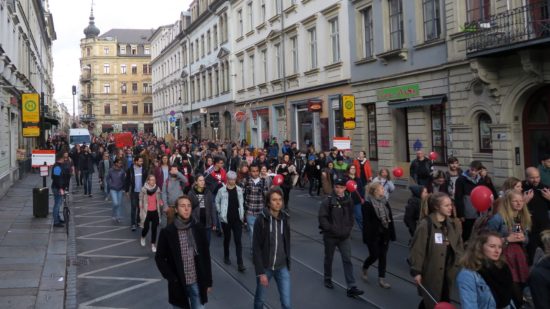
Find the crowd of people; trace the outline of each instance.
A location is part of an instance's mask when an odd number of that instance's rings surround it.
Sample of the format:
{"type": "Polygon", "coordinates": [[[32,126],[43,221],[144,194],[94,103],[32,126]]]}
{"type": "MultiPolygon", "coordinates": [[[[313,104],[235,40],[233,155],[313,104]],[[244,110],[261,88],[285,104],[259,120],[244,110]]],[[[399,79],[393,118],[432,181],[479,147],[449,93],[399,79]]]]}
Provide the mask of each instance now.
{"type": "MultiPolygon", "coordinates": [[[[354,226],[360,230],[369,254],[364,261],[360,274],[363,280],[368,281],[368,268],[378,261],[378,286],[389,290],[392,284],[386,280],[387,257],[390,243],[396,240],[396,226],[390,205],[391,195],[396,188],[388,168],[374,172],[363,150],[355,158],[351,152],[332,148],[328,154],[310,147],[305,151],[299,150],[294,142],[284,141],[280,147],[275,137],[267,140],[263,148],[254,148],[243,142],[196,140],[165,140],[150,134],[134,134],[132,145],[119,145],[110,133],[94,138],[90,145],[77,145],[72,149],[61,139],[51,141],[50,147],[59,151],[52,175],[54,196],[53,223],[56,228],[64,225],[58,211],[63,191],[68,189],[74,175],[74,187],[82,187],[84,196],[92,197],[92,174],[97,170],[102,198],[112,203],[113,225],[128,221],[131,231],[140,230],[139,243],[145,247],[150,233],[150,246],[161,274],[168,281],[169,301],[175,308],[203,308],[213,286],[209,247],[213,234],[223,238],[223,262],[232,266],[230,247],[233,239],[238,272],[246,272],[243,256],[243,229],[248,235],[257,284],[253,308],[263,308],[270,279],[276,280],[282,308],[291,308],[290,251],[291,235],[289,211],[292,207],[290,192],[297,187],[307,187],[310,196],[322,196],[318,219],[324,246],[324,287],[333,290],[332,271],[333,257],[337,247],[342,258],[348,297],[358,297],[365,292],[357,287],[351,260],[352,250],[351,236],[354,226]],[[130,218],[123,218],[123,195],[130,201],[130,218]],[[350,190],[350,180],[357,186],[350,190]]],[[[463,172],[457,158],[449,157],[447,169],[437,166],[419,150],[410,165],[411,196],[405,207],[404,222],[411,236],[408,261],[411,275],[422,298],[419,308],[432,308],[439,302],[450,302],[455,284],[462,308],[522,308],[526,300],[534,302],[536,308],[550,308],[550,188],[550,156],[544,156],[540,166],[527,168],[524,182],[511,176],[498,192],[486,167],[475,159],[463,172]],[[493,192],[494,201],[489,211],[479,212],[472,203],[471,192],[478,186],[485,186],[493,192]]]]}

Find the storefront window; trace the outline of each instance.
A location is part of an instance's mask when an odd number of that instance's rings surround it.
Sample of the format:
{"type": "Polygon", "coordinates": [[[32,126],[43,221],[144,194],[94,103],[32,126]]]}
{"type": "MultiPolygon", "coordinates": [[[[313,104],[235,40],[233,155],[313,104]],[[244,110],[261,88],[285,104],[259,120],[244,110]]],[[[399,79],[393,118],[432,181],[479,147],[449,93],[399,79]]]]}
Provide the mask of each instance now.
{"type": "Polygon", "coordinates": [[[434,162],[436,163],[445,164],[447,159],[447,154],[445,141],[446,131],[445,111],[445,107],[444,103],[439,105],[433,105],[431,108],[432,130],[432,141],[433,151],[438,154],[438,158],[434,162]]]}
{"type": "Polygon", "coordinates": [[[486,114],[484,113],[479,116],[478,122],[479,136],[479,146],[480,152],[485,153],[492,153],[492,134],[490,126],[491,122],[491,118],[486,114]]]}
{"type": "Polygon", "coordinates": [[[313,113],[306,110],[298,110],[298,133],[299,147],[304,150],[313,143],[313,113]]]}
{"type": "Polygon", "coordinates": [[[377,160],[378,158],[377,138],[376,121],[376,108],[375,104],[368,104],[367,107],[367,118],[369,146],[369,160],[377,160]]]}

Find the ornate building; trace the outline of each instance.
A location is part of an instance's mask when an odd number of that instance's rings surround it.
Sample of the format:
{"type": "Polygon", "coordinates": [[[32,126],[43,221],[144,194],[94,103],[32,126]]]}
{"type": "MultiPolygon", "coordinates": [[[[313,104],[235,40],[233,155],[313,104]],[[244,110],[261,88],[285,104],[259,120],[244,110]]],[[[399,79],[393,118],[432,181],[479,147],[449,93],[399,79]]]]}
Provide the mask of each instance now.
{"type": "Polygon", "coordinates": [[[148,39],[153,33],[151,29],[112,29],[101,35],[100,30],[96,27],[92,10],[88,27],[84,29],[85,38],[81,39],[81,54],[80,65],[81,69],[80,84],[80,120],[96,133],[116,131],[129,131],[133,132],[144,131],[152,132],[153,128],[152,118],[153,112],[152,100],[151,67],[151,51],[148,39]]]}

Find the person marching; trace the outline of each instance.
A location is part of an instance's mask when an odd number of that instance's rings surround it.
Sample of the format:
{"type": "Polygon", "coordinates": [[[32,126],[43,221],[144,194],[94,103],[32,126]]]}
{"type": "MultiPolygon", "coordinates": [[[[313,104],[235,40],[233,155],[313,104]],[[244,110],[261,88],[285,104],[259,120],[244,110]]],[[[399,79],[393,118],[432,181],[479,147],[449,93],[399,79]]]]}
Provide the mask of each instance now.
{"type": "Polygon", "coordinates": [[[123,167],[124,164],[123,159],[116,158],[113,164],[113,166],[109,171],[106,177],[106,184],[109,188],[112,202],[112,218],[115,223],[120,223],[121,219],[121,213],[123,192],[125,187],[126,173],[123,167]]]}
{"type": "Polygon", "coordinates": [[[184,194],[184,189],[187,184],[187,180],[178,170],[178,165],[172,165],[169,170],[169,175],[167,179],[163,182],[162,191],[162,195],[164,211],[167,220],[167,224],[171,224],[175,216],[176,210],[175,208],[177,199],[184,194]]]}
{"type": "Polygon", "coordinates": [[[65,160],[62,153],[56,153],[56,163],[53,165],[51,178],[52,180],[51,187],[54,197],[54,206],[52,211],[53,223],[53,227],[64,227],[64,222],[59,214],[59,210],[62,203],[62,197],[67,186],[65,182],[67,177],[68,176],[64,173],[64,169],[63,167],[65,160]]]}
{"type": "Polygon", "coordinates": [[[323,235],[324,249],[324,286],[330,289],[334,288],[332,281],[332,265],[335,248],[339,249],[342,259],[347,286],[347,297],[357,297],[365,292],[356,288],[353,272],[353,266],[351,260],[351,244],[350,237],[354,222],[353,202],[350,197],[345,194],[346,188],[346,183],[344,179],[338,178],[335,182],[334,191],[330,196],[323,201],[319,210],[319,226],[323,235]]]}
{"type": "Polygon", "coordinates": [[[244,197],[246,213],[246,221],[248,226],[251,245],[252,248],[253,235],[255,223],[256,218],[262,211],[265,206],[265,194],[269,189],[265,180],[259,177],[259,169],[257,165],[253,164],[250,168],[250,176],[246,181],[244,185],[244,197]]]}
{"type": "Polygon", "coordinates": [[[146,239],[149,229],[149,225],[151,225],[151,246],[152,252],[156,252],[156,248],[157,228],[160,223],[160,212],[162,205],[162,201],[160,188],[156,184],[156,179],[154,175],[149,175],[145,184],[140,193],[139,205],[140,207],[140,226],[142,229],[140,243],[143,248],[146,243],[146,239]]]}
{"type": "Polygon", "coordinates": [[[224,240],[224,264],[231,265],[229,250],[232,232],[236,249],[237,262],[239,271],[242,272],[246,269],[244,266],[242,254],[242,228],[244,216],[244,205],[243,189],[236,185],[237,174],[233,171],[229,171],[227,174],[227,185],[225,185],[219,189],[215,199],[217,212],[218,212],[223,232],[224,240]]]}
{"type": "Polygon", "coordinates": [[[157,267],[162,275],[168,282],[169,303],[176,308],[202,309],[208,300],[208,294],[212,289],[213,284],[210,252],[205,230],[191,217],[192,209],[191,200],[184,195],[179,197],[176,203],[176,215],[174,222],[170,224],[160,232],[155,260],[157,267]]]}
{"type": "Polygon", "coordinates": [[[131,205],[131,215],[130,222],[132,231],[136,231],[136,224],[139,217],[139,195],[144,184],[149,171],[143,166],[143,160],[139,155],[133,158],[134,164],[128,168],[126,175],[126,179],[125,190],[127,195],[130,199],[131,205]]]}
{"type": "Polygon", "coordinates": [[[216,231],[217,213],[215,209],[214,198],[212,193],[209,188],[206,187],[205,177],[203,175],[199,175],[196,179],[195,183],[189,192],[189,197],[192,203],[193,211],[192,215],[195,221],[200,225],[205,228],[208,242],[210,243],[212,230],[216,231]]]}

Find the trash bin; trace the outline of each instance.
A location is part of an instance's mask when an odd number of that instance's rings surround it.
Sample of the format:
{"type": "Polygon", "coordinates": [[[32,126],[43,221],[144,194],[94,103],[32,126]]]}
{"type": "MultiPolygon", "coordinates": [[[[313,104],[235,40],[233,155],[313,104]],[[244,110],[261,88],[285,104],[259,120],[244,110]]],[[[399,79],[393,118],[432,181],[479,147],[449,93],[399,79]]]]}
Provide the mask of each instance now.
{"type": "Polygon", "coordinates": [[[43,187],[41,188],[33,188],[33,216],[39,218],[44,218],[48,216],[49,208],[49,187],[43,187]]]}

